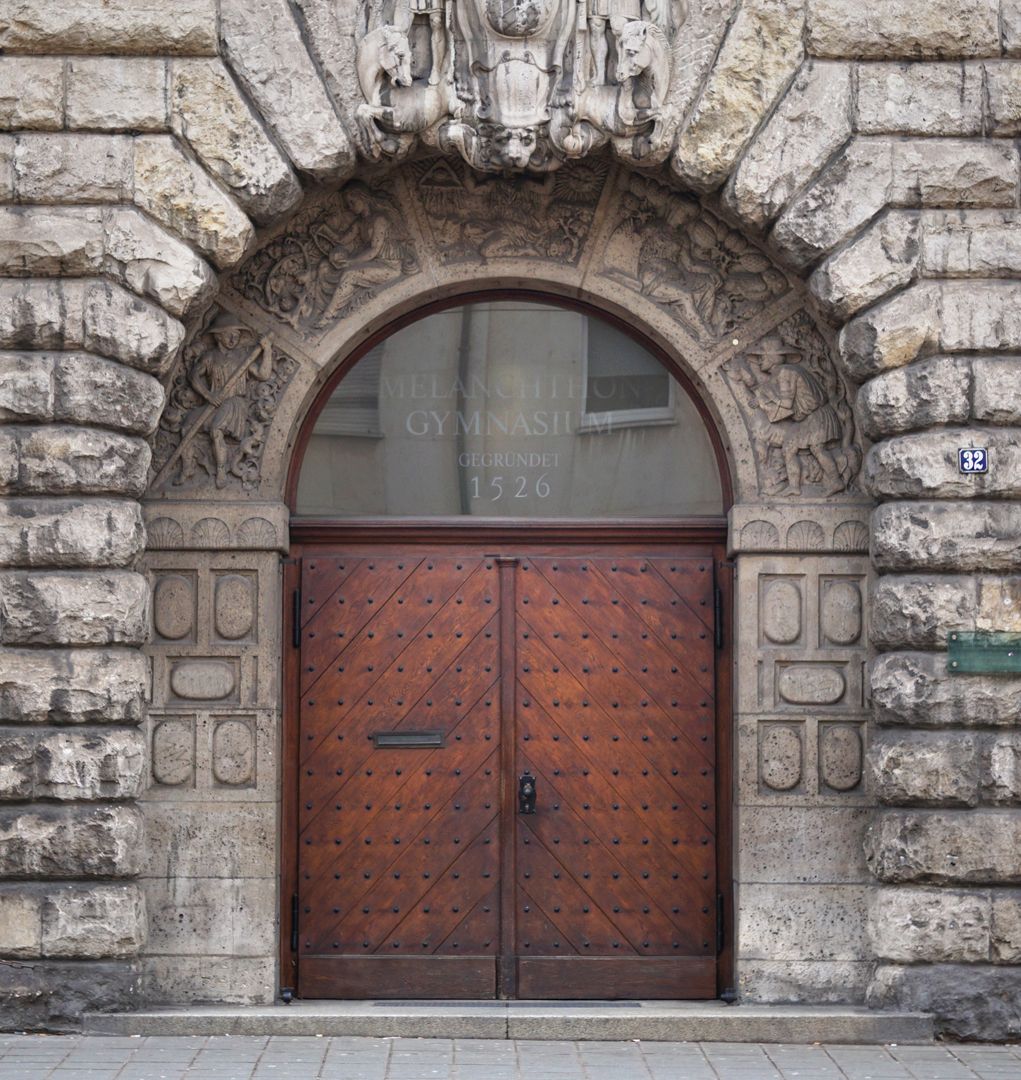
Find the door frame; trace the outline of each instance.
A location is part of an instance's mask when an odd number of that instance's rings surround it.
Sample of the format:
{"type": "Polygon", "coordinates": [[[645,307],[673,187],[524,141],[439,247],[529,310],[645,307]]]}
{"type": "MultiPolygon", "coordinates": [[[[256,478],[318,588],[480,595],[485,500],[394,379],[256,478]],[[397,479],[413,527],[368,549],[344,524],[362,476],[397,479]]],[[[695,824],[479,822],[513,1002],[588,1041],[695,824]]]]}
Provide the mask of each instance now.
{"type": "Polygon", "coordinates": [[[716,653],[716,891],[721,900],[717,927],[723,943],[716,956],[716,996],[729,998],[735,987],[735,919],[733,827],[734,734],[733,727],[734,655],[734,564],[727,559],[727,523],[725,517],[683,520],[577,521],[488,521],[481,519],[458,521],[292,521],[290,555],[282,561],[282,697],[279,934],[279,993],[286,1002],[296,996],[298,955],[296,946],[299,762],[300,653],[295,601],[300,583],[300,559],[346,545],[393,544],[450,546],[487,544],[499,555],[499,547],[533,544],[605,546],[635,544],[712,545],[718,600],[716,615],[723,636],[716,653]]]}

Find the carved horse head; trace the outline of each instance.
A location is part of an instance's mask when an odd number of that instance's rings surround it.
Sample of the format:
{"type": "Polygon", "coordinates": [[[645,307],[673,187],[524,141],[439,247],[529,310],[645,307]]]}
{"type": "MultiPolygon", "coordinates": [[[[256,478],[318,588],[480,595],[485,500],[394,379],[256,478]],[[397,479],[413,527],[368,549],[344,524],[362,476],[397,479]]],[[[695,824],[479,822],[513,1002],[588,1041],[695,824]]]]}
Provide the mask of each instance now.
{"type": "Polygon", "coordinates": [[[669,87],[671,58],[668,39],[661,29],[653,23],[637,20],[626,22],[618,37],[617,46],[616,81],[621,84],[629,80],[644,76],[649,83],[651,106],[655,110],[661,107],[669,87]]]}
{"type": "Polygon", "coordinates": [[[406,87],[412,85],[411,54],[411,46],[406,33],[390,25],[383,25],[378,46],[378,59],[380,66],[394,86],[406,87]]]}

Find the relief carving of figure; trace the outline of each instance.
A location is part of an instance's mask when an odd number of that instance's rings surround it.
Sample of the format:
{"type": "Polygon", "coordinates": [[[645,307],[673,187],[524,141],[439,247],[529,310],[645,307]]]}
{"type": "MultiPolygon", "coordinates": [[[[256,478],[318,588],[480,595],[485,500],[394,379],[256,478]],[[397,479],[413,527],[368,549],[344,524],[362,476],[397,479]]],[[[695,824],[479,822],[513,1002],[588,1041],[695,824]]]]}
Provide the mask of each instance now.
{"type": "Polygon", "coordinates": [[[732,383],[739,387],[747,402],[767,424],[759,435],[759,460],[767,475],[766,494],[800,496],[804,482],[819,486],[822,497],[838,494],[850,487],[861,461],[860,449],[855,445],[853,419],[843,390],[830,366],[823,366],[809,348],[790,343],[779,333],[769,334],[744,352],[741,359],[727,367],[732,383]]]}

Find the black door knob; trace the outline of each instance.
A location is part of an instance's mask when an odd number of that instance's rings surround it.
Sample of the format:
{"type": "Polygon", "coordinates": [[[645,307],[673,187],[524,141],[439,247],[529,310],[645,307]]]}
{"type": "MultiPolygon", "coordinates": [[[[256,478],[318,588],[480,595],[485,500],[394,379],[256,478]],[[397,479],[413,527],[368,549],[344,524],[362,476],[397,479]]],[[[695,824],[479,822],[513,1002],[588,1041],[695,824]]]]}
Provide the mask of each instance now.
{"type": "Polygon", "coordinates": [[[536,802],[536,778],[527,770],[519,779],[519,814],[534,814],[536,802]]]}

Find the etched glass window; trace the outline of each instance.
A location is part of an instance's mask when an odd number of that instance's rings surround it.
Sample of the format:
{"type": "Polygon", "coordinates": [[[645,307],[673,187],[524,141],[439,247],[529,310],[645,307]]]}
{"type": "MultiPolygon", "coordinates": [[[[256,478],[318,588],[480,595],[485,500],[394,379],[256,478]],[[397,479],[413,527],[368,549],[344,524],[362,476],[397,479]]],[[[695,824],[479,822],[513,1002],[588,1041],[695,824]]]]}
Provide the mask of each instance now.
{"type": "Polygon", "coordinates": [[[713,446],[701,415],[686,391],[646,348],[598,316],[524,300],[471,303],[425,317],[390,336],[364,356],[338,384],[315,422],[300,473],[296,513],[317,518],[439,517],[536,518],[666,518],[723,514],[722,486],[713,446]]]}

